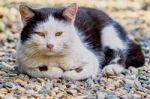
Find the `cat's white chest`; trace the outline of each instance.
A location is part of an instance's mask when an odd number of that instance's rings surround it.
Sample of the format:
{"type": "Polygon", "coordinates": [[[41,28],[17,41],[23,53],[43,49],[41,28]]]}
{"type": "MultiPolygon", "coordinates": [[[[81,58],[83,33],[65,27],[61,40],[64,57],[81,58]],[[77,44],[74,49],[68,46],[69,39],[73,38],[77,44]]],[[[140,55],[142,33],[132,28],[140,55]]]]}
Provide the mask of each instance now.
{"type": "Polygon", "coordinates": [[[22,66],[28,68],[35,68],[35,69],[40,67],[43,66],[47,66],[48,68],[55,67],[59,67],[60,66],[59,59],[58,58],[44,57],[39,56],[37,57],[29,57],[26,55],[22,56],[20,56],[20,59],[19,59],[21,63],[22,66]]]}

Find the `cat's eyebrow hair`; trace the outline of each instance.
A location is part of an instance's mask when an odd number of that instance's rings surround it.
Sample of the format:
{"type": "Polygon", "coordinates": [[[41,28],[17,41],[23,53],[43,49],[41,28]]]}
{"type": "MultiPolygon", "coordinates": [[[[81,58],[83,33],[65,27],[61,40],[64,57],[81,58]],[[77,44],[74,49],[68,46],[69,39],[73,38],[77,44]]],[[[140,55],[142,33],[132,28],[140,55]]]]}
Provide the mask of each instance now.
{"type": "Polygon", "coordinates": [[[32,17],[29,21],[31,21],[38,22],[38,21],[33,19],[32,17]]]}

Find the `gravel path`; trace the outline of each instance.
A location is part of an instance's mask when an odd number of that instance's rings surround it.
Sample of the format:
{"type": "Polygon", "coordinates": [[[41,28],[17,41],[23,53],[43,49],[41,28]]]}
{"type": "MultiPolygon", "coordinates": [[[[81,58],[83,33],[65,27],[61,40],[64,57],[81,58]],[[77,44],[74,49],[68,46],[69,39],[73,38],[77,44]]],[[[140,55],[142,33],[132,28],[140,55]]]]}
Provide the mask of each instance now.
{"type": "MultiPolygon", "coordinates": [[[[98,8],[106,11],[112,17],[122,24],[125,28],[129,34],[130,38],[135,40],[142,44],[143,52],[145,55],[146,62],[144,66],[138,69],[131,67],[119,76],[107,77],[102,77],[102,75],[98,75],[96,79],[92,80],[93,79],[88,79],[84,81],[70,81],[62,79],[55,79],[51,80],[44,78],[31,78],[27,75],[23,74],[20,74],[17,72],[15,55],[16,51],[16,43],[18,35],[22,25],[21,24],[19,13],[17,9],[20,0],[0,0],[0,99],[150,99],[150,27],[150,0],[93,0],[88,3],[87,0],[76,0],[81,5],[98,8]]],[[[36,4],[49,4],[53,5],[58,4],[56,5],[62,4],[69,3],[74,0],[69,1],[65,0],[63,1],[59,0],[52,1],[48,0],[43,1],[37,0],[36,4]]],[[[35,0],[23,0],[26,1],[30,1],[30,3],[35,4],[35,0]]]]}

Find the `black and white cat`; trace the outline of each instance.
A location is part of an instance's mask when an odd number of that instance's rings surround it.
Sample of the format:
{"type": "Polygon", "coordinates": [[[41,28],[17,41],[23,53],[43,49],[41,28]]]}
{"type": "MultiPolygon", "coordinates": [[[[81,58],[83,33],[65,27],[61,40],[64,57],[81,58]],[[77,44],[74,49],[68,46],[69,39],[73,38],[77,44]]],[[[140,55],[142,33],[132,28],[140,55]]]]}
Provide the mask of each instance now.
{"type": "Polygon", "coordinates": [[[17,50],[17,58],[20,69],[21,72],[26,73],[33,77],[41,77],[56,78],[63,77],[68,79],[79,80],[87,78],[92,77],[94,78],[97,74],[101,72],[105,75],[115,75],[121,73],[126,67],[131,66],[138,67],[144,65],[144,57],[141,51],[141,46],[130,40],[129,40],[125,31],[122,27],[108,16],[108,15],[101,11],[93,8],[77,7],[77,4],[74,3],[67,7],[53,8],[55,7],[49,8],[43,8],[35,9],[22,5],[21,4],[19,8],[22,20],[24,26],[21,33],[18,41],[17,50]]]}

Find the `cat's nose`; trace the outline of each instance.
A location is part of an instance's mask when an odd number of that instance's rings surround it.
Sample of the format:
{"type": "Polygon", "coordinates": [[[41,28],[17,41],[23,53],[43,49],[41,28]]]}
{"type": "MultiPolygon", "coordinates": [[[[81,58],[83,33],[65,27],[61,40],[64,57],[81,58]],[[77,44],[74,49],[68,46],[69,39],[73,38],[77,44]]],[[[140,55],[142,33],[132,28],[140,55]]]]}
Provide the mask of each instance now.
{"type": "Polygon", "coordinates": [[[47,48],[50,49],[51,49],[55,46],[52,44],[47,44],[47,48]]]}

